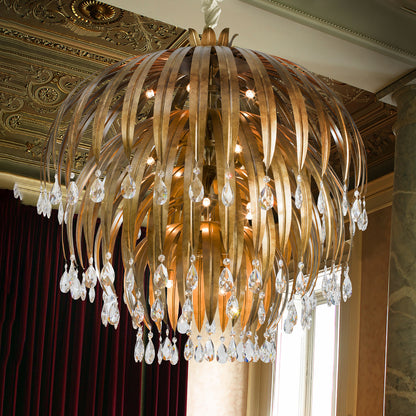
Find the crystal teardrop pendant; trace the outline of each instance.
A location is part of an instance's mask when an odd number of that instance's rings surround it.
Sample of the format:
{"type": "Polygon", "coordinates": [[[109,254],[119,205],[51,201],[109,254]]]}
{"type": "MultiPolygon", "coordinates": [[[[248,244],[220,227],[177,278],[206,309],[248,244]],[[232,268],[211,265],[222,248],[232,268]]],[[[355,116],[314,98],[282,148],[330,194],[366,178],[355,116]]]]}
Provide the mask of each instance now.
{"type": "Polygon", "coordinates": [[[75,300],[79,299],[81,296],[81,284],[77,276],[73,276],[71,280],[70,293],[71,291],[71,297],[75,300]]]}
{"type": "Polygon", "coordinates": [[[343,216],[346,216],[348,213],[349,206],[347,194],[347,189],[346,184],[344,184],[343,191],[342,208],[343,216]]]}
{"type": "Polygon", "coordinates": [[[193,305],[191,299],[187,298],[186,299],[182,308],[182,314],[187,321],[189,322],[192,320],[193,312],[193,305]]]}
{"type": "Polygon", "coordinates": [[[234,362],[237,358],[237,349],[235,341],[234,336],[232,336],[231,339],[228,350],[228,355],[230,362],[234,362]]]}
{"type": "Polygon", "coordinates": [[[244,349],[244,357],[246,362],[250,362],[253,361],[254,350],[254,346],[253,343],[250,338],[248,338],[245,344],[244,349]]]}
{"type": "Polygon", "coordinates": [[[344,279],[342,287],[342,293],[344,302],[348,302],[347,301],[352,295],[352,283],[349,276],[349,270],[348,266],[347,266],[344,271],[344,279]]]}
{"type": "Polygon", "coordinates": [[[155,272],[153,278],[153,282],[156,287],[160,289],[166,287],[168,280],[168,272],[166,266],[162,263],[160,263],[155,272]]]}
{"type": "Polygon", "coordinates": [[[301,319],[301,323],[302,329],[310,329],[312,321],[312,305],[310,299],[307,295],[306,295],[302,297],[302,302],[301,319]]]}
{"type": "Polygon", "coordinates": [[[57,215],[59,225],[61,225],[63,221],[64,217],[64,211],[62,201],[59,204],[58,213],[58,217],[57,215]]]}
{"type": "Polygon", "coordinates": [[[228,267],[224,267],[219,277],[219,293],[223,295],[231,291],[234,285],[234,282],[232,274],[228,267]]]}
{"type": "Polygon", "coordinates": [[[264,178],[264,182],[265,184],[263,188],[260,193],[260,197],[259,199],[261,208],[266,211],[272,208],[274,204],[274,196],[272,190],[268,184],[270,182],[270,178],[266,175],[264,178]]]}
{"type": "Polygon", "coordinates": [[[362,207],[362,211],[357,221],[357,225],[359,230],[364,231],[367,229],[368,223],[368,218],[365,206],[365,200],[363,200],[362,207]]]}
{"type": "Polygon", "coordinates": [[[258,260],[253,260],[253,264],[254,268],[250,274],[249,276],[248,283],[248,288],[254,293],[258,293],[262,286],[262,278],[260,273],[258,269],[257,270],[258,260]]]}
{"type": "Polygon", "coordinates": [[[253,352],[253,362],[258,362],[260,358],[260,349],[258,345],[258,337],[259,336],[255,335],[255,340],[253,352]]]}
{"type": "Polygon", "coordinates": [[[97,274],[96,270],[93,265],[93,260],[92,256],[89,260],[89,266],[86,271],[85,276],[85,282],[87,287],[95,287],[95,286],[97,282],[97,274]]]}
{"type": "Polygon", "coordinates": [[[226,306],[226,315],[231,319],[232,319],[236,318],[239,314],[239,308],[238,301],[235,295],[233,293],[228,300],[226,306]]]}
{"type": "Polygon", "coordinates": [[[64,272],[61,277],[60,282],[60,289],[62,293],[66,293],[69,291],[70,287],[69,276],[67,270],[67,266],[65,263],[65,268],[64,272]]]}
{"type": "Polygon", "coordinates": [[[62,194],[61,189],[59,185],[58,179],[58,175],[56,173],[55,175],[55,180],[52,189],[50,193],[50,203],[53,205],[60,204],[62,200],[62,194]]]}
{"type": "Polygon", "coordinates": [[[111,253],[107,253],[106,256],[106,260],[107,260],[101,272],[101,280],[104,284],[105,282],[109,283],[114,283],[115,275],[114,269],[113,268],[110,262],[111,257],[111,253]]]}
{"type": "Polygon", "coordinates": [[[263,325],[265,321],[266,317],[266,313],[264,305],[263,299],[261,299],[260,302],[258,310],[258,320],[260,325],[263,325]]]}
{"type": "Polygon", "coordinates": [[[359,192],[357,191],[355,191],[354,196],[355,196],[355,200],[351,209],[351,217],[354,222],[357,222],[359,217],[361,214],[361,202],[359,198],[359,192]]]}
{"type": "Polygon", "coordinates": [[[136,342],[134,352],[134,356],[135,362],[142,362],[144,354],[145,349],[144,348],[144,344],[142,338],[142,330],[140,326],[139,328],[136,337],[136,342]]]}
{"type": "Polygon", "coordinates": [[[135,280],[133,269],[131,264],[126,275],[125,276],[125,287],[128,291],[132,292],[134,288],[135,280]]]}
{"type": "Polygon", "coordinates": [[[163,355],[162,351],[163,345],[162,340],[162,336],[160,336],[159,339],[159,345],[157,354],[157,358],[158,364],[161,364],[163,360],[163,355]]]}
{"type": "Polygon", "coordinates": [[[299,270],[299,271],[296,278],[296,283],[295,287],[296,289],[296,293],[302,293],[305,291],[306,287],[304,275],[302,270],[304,266],[302,262],[299,262],[298,266],[299,270]]]}
{"type": "Polygon", "coordinates": [[[297,178],[297,187],[295,193],[295,205],[297,209],[300,209],[302,205],[303,199],[301,188],[301,180],[302,180],[300,175],[298,175],[297,178]]]}
{"type": "Polygon", "coordinates": [[[270,361],[270,356],[268,351],[267,340],[262,344],[262,345],[260,349],[260,360],[264,363],[269,363],[270,361]]]}
{"type": "Polygon", "coordinates": [[[186,278],[186,288],[192,291],[196,289],[198,284],[198,276],[197,271],[193,263],[192,261],[191,264],[188,270],[186,278]]]}
{"type": "Polygon", "coordinates": [[[189,197],[192,201],[196,203],[201,202],[204,196],[204,187],[198,175],[199,175],[200,171],[199,168],[194,168],[193,171],[194,176],[192,181],[189,187],[189,197]]]}
{"type": "Polygon", "coordinates": [[[204,350],[203,346],[201,342],[201,337],[202,336],[198,335],[197,340],[198,340],[197,345],[195,349],[194,357],[196,362],[200,363],[203,361],[204,357],[204,350]]]}
{"type": "Polygon", "coordinates": [[[19,199],[22,200],[23,198],[22,194],[21,193],[20,189],[17,183],[15,183],[13,187],[13,191],[14,197],[15,199],[19,199]]]}
{"type": "Polygon", "coordinates": [[[133,311],[133,319],[137,322],[135,323],[140,324],[144,319],[144,308],[140,300],[138,298],[135,307],[133,311]]]}
{"type": "Polygon", "coordinates": [[[163,320],[164,316],[164,308],[163,304],[159,298],[156,298],[151,307],[151,319],[155,322],[160,321],[158,320],[163,320]]]}
{"type": "MultiPolygon", "coordinates": [[[[79,197],[79,191],[75,181],[71,180],[69,184],[68,188],[67,197],[67,203],[70,205],[76,205],[78,201],[79,197]]],[[[74,173],[71,173],[71,179],[75,177],[74,173]]]]}
{"type": "Polygon", "coordinates": [[[170,360],[172,356],[172,344],[170,340],[167,335],[163,343],[162,348],[162,356],[163,360],[167,361],[171,361],[170,360]]]}
{"type": "Polygon", "coordinates": [[[177,325],[177,331],[182,334],[186,334],[190,329],[189,323],[183,314],[182,313],[178,320],[177,325]]]}
{"type": "Polygon", "coordinates": [[[40,191],[39,196],[37,202],[37,214],[40,216],[43,210],[43,188],[44,187],[40,186],[40,191]]]}
{"type": "Polygon", "coordinates": [[[227,350],[224,344],[224,336],[221,336],[220,339],[221,343],[218,348],[217,351],[216,358],[217,362],[218,362],[222,364],[226,363],[228,359],[228,355],[227,350]]]}
{"type": "Polygon", "coordinates": [[[237,361],[240,362],[245,362],[245,350],[243,340],[243,334],[240,334],[240,341],[237,345],[236,352],[237,350],[237,361]]]}
{"type": "Polygon", "coordinates": [[[275,285],[276,292],[280,294],[284,293],[284,292],[286,288],[286,280],[284,279],[283,270],[283,261],[281,260],[279,260],[279,267],[278,272],[276,276],[275,285]]]}
{"type": "Polygon", "coordinates": [[[234,194],[232,189],[230,183],[228,175],[226,175],[224,186],[222,190],[221,196],[221,200],[224,206],[228,207],[231,206],[234,201],[234,194]]]}
{"type": "Polygon", "coordinates": [[[149,365],[153,363],[155,356],[155,349],[152,340],[153,333],[149,333],[148,336],[148,341],[145,352],[145,362],[149,365]]]}
{"type": "Polygon", "coordinates": [[[214,349],[214,345],[211,339],[210,339],[206,342],[204,350],[204,356],[205,360],[209,362],[213,361],[214,357],[215,350],[214,349]]]}
{"type": "Polygon", "coordinates": [[[194,355],[194,347],[191,338],[189,337],[185,345],[184,352],[184,359],[188,361],[192,359],[194,355]]]}
{"type": "Polygon", "coordinates": [[[98,203],[102,202],[104,198],[105,194],[104,187],[105,177],[102,181],[100,178],[101,172],[98,168],[95,174],[96,178],[92,184],[90,190],[90,197],[93,202],[98,203]]]}
{"type": "Polygon", "coordinates": [[[317,204],[318,212],[322,215],[324,214],[325,208],[325,203],[323,193],[323,182],[321,181],[320,187],[320,191],[318,197],[317,204]]]}
{"type": "Polygon", "coordinates": [[[127,174],[123,180],[121,184],[121,189],[120,187],[122,197],[125,199],[131,199],[134,197],[136,190],[136,185],[131,175],[131,168],[130,165],[127,169],[127,174]]]}
{"type": "Polygon", "coordinates": [[[91,287],[89,290],[89,299],[90,303],[93,303],[95,299],[95,291],[94,287],[91,287]]]}
{"type": "Polygon", "coordinates": [[[159,205],[163,205],[167,202],[168,194],[167,188],[166,185],[163,180],[164,174],[163,172],[159,172],[158,175],[158,179],[156,182],[154,190],[154,200],[155,198],[157,204],[159,205]]]}
{"type": "Polygon", "coordinates": [[[170,363],[172,365],[176,365],[178,362],[179,358],[178,349],[176,345],[176,339],[177,338],[173,337],[172,342],[173,342],[171,350],[171,354],[170,363]]]}

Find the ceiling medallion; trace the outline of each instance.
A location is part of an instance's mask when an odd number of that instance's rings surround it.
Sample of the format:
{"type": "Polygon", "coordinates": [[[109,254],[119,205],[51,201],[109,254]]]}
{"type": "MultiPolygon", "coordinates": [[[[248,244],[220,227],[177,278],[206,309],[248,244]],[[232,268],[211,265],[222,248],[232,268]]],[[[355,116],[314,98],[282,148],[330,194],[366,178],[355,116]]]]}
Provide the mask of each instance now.
{"type": "Polygon", "coordinates": [[[285,333],[291,333],[298,322],[306,329],[310,327],[315,303],[315,289],[319,272],[323,269],[322,293],[329,305],[338,305],[352,296],[348,265],[355,228],[365,231],[368,221],[365,205],[366,167],[365,149],[355,124],[340,100],[320,79],[292,62],[255,51],[233,46],[227,28],[217,37],[212,28],[206,27],[201,37],[190,28],[190,46],[137,56],[108,68],[88,84],[73,91],[62,105],[50,133],[42,175],[43,179],[37,207],[39,213],[50,217],[53,205],[58,206],[58,218],[64,229],[68,262],[60,281],[61,292],[70,292],[72,298],[94,302],[98,283],[102,290],[102,324],[117,327],[120,319],[119,305],[121,297],[128,308],[137,336],[134,359],[151,364],[155,358],[176,364],[179,358],[174,333],[189,334],[183,358],[199,361],[255,361],[272,362],[276,357],[275,335],[281,319],[285,333]],[[92,138],[88,157],[78,176],[74,172],[75,156],[84,136],[92,138]],[[114,245],[119,237],[121,241],[124,276],[116,276],[112,264],[114,245]],[[154,330],[159,332],[160,346],[157,356],[152,339],[154,330]],[[217,325],[221,332],[220,344],[215,347],[212,340],[217,325]],[[205,326],[209,341],[202,345],[201,334],[205,326]],[[348,199],[348,187],[355,189],[353,201],[348,199]],[[64,182],[67,189],[66,199],[62,197],[61,186],[64,182]],[[339,171],[331,167],[336,160],[341,161],[339,171]],[[146,348],[143,338],[145,326],[148,330],[146,348]],[[143,222],[146,226],[146,236],[140,232],[143,222]],[[77,269],[84,270],[81,280],[77,269]]]}
{"type": "Polygon", "coordinates": [[[122,16],[122,10],[107,4],[103,3],[99,1],[87,0],[73,0],[71,4],[71,9],[75,16],[79,19],[85,23],[92,23],[96,25],[108,24],[113,23],[119,20],[122,16]]]}

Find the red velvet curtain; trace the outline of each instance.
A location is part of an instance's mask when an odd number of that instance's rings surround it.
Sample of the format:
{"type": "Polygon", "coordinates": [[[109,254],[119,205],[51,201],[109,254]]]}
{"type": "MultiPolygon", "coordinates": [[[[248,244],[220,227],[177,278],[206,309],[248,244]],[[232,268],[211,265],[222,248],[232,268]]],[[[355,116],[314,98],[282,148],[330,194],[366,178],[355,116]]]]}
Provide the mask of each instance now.
{"type": "MultiPolygon", "coordinates": [[[[183,357],[175,367],[166,362],[150,366],[134,362],[135,333],[124,302],[119,302],[122,316],[117,330],[110,326],[106,328],[101,324],[101,290],[97,290],[97,298],[92,305],[87,301],[72,301],[70,294],[62,294],[59,289],[59,280],[64,268],[64,261],[61,246],[61,234],[54,211],[50,220],[38,216],[34,207],[25,206],[13,198],[12,192],[0,189],[0,413],[6,415],[176,415],[186,415],[187,364],[183,357]]],[[[119,255],[115,254],[114,261],[118,294],[121,299],[122,268],[119,255]]],[[[177,333],[179,351],[182,358],[185,340],[177,333]]],[[[154,336],[156,352],[158,336],[154,336]]]]}

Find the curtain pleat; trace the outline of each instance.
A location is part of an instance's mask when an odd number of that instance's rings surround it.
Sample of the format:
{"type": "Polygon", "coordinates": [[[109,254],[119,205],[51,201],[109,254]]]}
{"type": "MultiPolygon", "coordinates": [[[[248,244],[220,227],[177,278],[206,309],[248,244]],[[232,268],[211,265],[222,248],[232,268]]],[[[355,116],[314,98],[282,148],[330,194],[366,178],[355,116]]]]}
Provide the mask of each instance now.
{"type": "MultiPolygon", "coordinates": [[[[117,330],[110,326],[106,328],[101,324],[101,292],[98,288],[95,303],[72,301],[70,294],[62,294],[59,289],[59,280],[64,268],[64,258],[61,246],[61,233],[54,211],[50,220],[37,216],[35,208],[26,206],[15,200],[11,191],[0,190],[0,413],[6,415],[132,415],[186,415],[187,373],[187,363],[182,359],[175,367],[166,362],[149,366],[133,362],[135,334],[124,302],[120,302],[120,323],[117,330]]],[[[117,242],[113,258],[116,275],[117,292],[121,300],[123,271],[117,242]]],[[[176,333],[178,350],[182,356],[186,340],[176,333]]],[[[158,348],[158,334],[153,339],[158,348]]]]}

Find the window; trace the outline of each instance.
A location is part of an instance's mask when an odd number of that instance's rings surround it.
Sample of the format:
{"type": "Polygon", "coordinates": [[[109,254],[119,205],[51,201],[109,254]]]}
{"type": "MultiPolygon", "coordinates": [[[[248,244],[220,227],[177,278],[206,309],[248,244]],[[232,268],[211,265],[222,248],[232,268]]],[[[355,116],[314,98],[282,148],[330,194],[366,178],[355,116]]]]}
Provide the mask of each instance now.
{"type": "Polygon", "coordinates": [[[301,299],[295,299],[295,304],[298,314],[298,322],[291,334],[286,334],[283,330],[283,318],[280,324],[277,346],[277,354],[276,365],[274,369],[274,382],[272,402],[273,410],[273,416],[336,416],[336,398],[337,376],[339,307],[327,306],[326,301],[320,292],[322,276],[319,276],[317,284],[317,305],[313,315],[313,320],[310,330],[303,330],[300,323],[301,299]]]}

